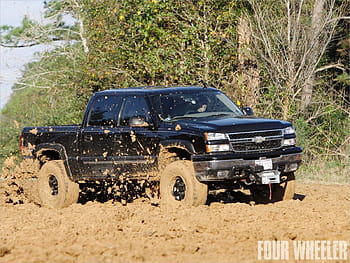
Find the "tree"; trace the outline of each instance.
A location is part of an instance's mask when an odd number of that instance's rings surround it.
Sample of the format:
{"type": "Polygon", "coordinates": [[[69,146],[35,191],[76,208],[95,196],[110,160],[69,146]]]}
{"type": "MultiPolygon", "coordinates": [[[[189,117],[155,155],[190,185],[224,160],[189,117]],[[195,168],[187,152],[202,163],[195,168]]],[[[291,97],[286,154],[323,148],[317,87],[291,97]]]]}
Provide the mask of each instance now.
{"type": "Polygon", "coordinates": [[[202,84],[224,87],[229,92],[235,83],[234,73],[237,68],[237,49],[234,42],[237,19],[241,11],[235,1],[194,0],[188,1],[171,1],[161,0],[141,1],[125,0],[121,1],[113,0],[100,1],[96,0],[52,0],[47,3],[46,14],[54,21],[47,26],[36,25],[32,22],[18,34],[14,34],[14,29],[7,28],[7,38],[1,38],[2,43],[14,46],[32,45],[59,39],[75,40],[52,51],[41,55],[41,60],[27,65],[24,76],[14,88],[14,94],[2,112],[1,123],[2,131],[0,135],[1,154],[14,153],[17,148],[17,136],[21,127],[29,125],[53,125],[77,122],[92,92],[115,87],[120,88],[136,85],[171,85],[202,84]],[[78,21],[73,25],[66,25],[61,18],[66,14],[71,14],[78,21]],[[10,140],[12,145],[6,145],[10,140]]]}
{"type": "Polygon", "coordinates": [[[5,47],[18,48],[51,43],[55,41],[81,41],[85,51],[87,50],[86,41],[84,37],[84,29],[82,25],[79,9],[81,9],[79,3],[75,0],[53,0],[49,1],[45,1],[45,13],[46,23],[42,24],[30,19],[27,15],[24,17],[20,27],[4,26],[0,27],[0,45],[5,47]],[[68,16],[70,18],[69,24],[65,21],[68,16]]]}
{"type": "Polygon", "coordinates": [[[236,26],[238,16],[242,12],[236,1],[215,1],[211,0],[197,1],[173,1],[157,0],[149,1],[132,0],[118,1],[113,0],[103,1],[90,0],[81,2],[87,39],[90,48],[87,69],[90,85],[94,91],[108,87],[124,87],[132,85],[182,85],[206,83],[208,85],[223,87],[230,92],[235,84],[235,72],[237,68],[236,26]]]}
{"type": "Polygon", "coordinates": [[[253,32],[253,44],[254,50],[259,58],[262,67],[267,73],[274,87],[270,88],[274,90],[276,101],[279,103],[282,114],[282,118],[287,119],[296,112],[305,112],[308,105],[310,105],[314,86],[313,80],[318,67],[327,47],[331,40],[339,20],[345,13],[345,8],[349,4],[346,0],[341,6],[336,6],[336,0],[305,1],[287,0],[272,3],[268,1],[257,1],[249,0],[253,12],[250,17],[250,21],[253,32]],[[297,108],[293,110],[296,101],[298,101],[297,108]]]}
{"type": "Polygon", "coordinates": [[[242,14],[239,20],[237,28],[238,40],[238,57],[239,65],[237,75],[237,81],[240,85],[241,89],[241,96],[243,96],[242,101],[244,101],[247,106],[254,107],[258,104],[260,95],[259,92],[259,86],[260,82],[259,77],[259,68],[258,68],[255,54],[252,51],[252,30],[250,26],[249,21],[246,15],[242,14]]]}
{"type": "Polygon", "coordinates": [[[2,112],[0,123],[2,130],[0,137],[0,155],[17,149],[17,135],[23,125],[52,125],[79,122],[86,103],[92,92],[106,89],[145,85],[207,85],[219,87],[231,97],[257,109],[258,114],[292,120],[301,130],[299,137],[307,152],[313,155],[320,153],[338,153],[347,142],[348,112],[343,106],[347,101],[337,94],[348,81],[346,42],[332,38],[330,50],[328,44],[335,30],[342,31],[341,38],[346,41],[348,29],[336,27],[348,1],[338,2],[334,0],[301,0],[266,1],[198,0],[179,1],[175,0],[52,0],[47,2],[45,14],[52,19],[50,25],[36,25],[27,19],[19,29],[4,28],[10,34],[1,36],[2,43],[11,45],[34,44],[61,39],[73,40],[54,50],[43,54],[39,61],[27,65],[24,76],[14,88],[14,94],[2,112]],[[66,25],[63,18],[67,14],[75,18],[75,24],[66,25]],[[329,75],[330,70],[339,70],[329,75]],[[312,97],[311,103],[306,99],[312,97]],[[343,103],[335,103],[336,99],[343,103]]]}

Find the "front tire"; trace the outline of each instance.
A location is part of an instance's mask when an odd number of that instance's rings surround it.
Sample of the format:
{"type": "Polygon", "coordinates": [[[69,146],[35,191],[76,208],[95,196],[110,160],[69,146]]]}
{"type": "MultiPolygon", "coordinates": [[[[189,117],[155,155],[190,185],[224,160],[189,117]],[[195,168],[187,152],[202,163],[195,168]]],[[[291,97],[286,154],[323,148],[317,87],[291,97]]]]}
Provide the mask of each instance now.
{"type": "Polygon", "coordinates": [[[79,193],[79,184],[75,183],[68,178],[64,164],[65,163],[61,160],[50,161],[44,164],[40,170],[38,176],[38,190],[41,203],[42,206],[53,208],[63,208],[68,206],[78,201],[79,193]]]}
{"type": "Polygon", "coordinates": [[[208,187],[206,184],[199,182],[195,176],[193,165],[191,161],[187,161],[181,160],[169,164],[164,170],[161,176],[160,181],[160,192],[161,202],[165,205],[172,205],[183,204],[187,206],[196,206],[205,204],[207,199],[208,191],[208,187]]]}

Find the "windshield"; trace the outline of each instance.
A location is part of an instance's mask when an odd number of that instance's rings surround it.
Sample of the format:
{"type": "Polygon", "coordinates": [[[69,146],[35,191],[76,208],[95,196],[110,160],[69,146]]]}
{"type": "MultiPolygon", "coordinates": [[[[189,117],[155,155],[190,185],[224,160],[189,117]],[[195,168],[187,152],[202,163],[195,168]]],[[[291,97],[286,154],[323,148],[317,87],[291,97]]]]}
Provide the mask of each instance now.
{"type": "Polygon", "coordinates": [[[215,116],[227,116],[234,117],[243,115],[239,108],[225,95],[223,93],[214,91],[207,91],[205,92],[182,93],[166,94],[161,94],[152,96],[151,99],[153,105],[156,110],[159,117],[165,121],[171,121],[188,118],[195,118],[215,116]]]}

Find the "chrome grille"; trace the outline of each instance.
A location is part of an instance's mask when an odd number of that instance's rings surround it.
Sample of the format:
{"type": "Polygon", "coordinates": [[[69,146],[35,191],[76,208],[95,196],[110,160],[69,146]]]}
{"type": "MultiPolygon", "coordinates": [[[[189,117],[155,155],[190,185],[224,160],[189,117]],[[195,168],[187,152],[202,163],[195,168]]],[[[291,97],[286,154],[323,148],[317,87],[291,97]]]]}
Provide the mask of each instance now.
{"type": "Polygon", "coordinates": [[[282,130],[266,130],[264,131],[254,131],[250,132],[232,133],[229,134],[230,141],[233,151],[238,152],[264,152],[277,149],[282,146],[283,134],[282,130]]]}

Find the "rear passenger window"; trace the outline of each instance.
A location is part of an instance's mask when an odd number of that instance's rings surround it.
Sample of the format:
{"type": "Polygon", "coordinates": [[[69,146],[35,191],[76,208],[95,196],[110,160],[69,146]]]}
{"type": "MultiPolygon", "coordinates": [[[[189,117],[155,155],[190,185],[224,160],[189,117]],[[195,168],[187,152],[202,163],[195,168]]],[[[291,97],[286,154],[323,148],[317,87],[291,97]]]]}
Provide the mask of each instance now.
{"type": "Polygon", "coordinates": [[[118,112],[119,112],[122,100],[120,97],[112,96],[101,96],[96,99],[93,105],[89,115],[88,122],[88,126],[109,126],[111,127],[116,126],[116,117],[118,112]]]}
{"type": "Polygon", "coordinates": [[[125,126],[129,125],[129,119],[132,117],[136,117],[141,116],[146,117],[146,121],[148,121],[150,112],[146,101],[144,97],[134,96],[130,97],[127,97],[125,101],[121,118],[121,126],[125,126]]]}

